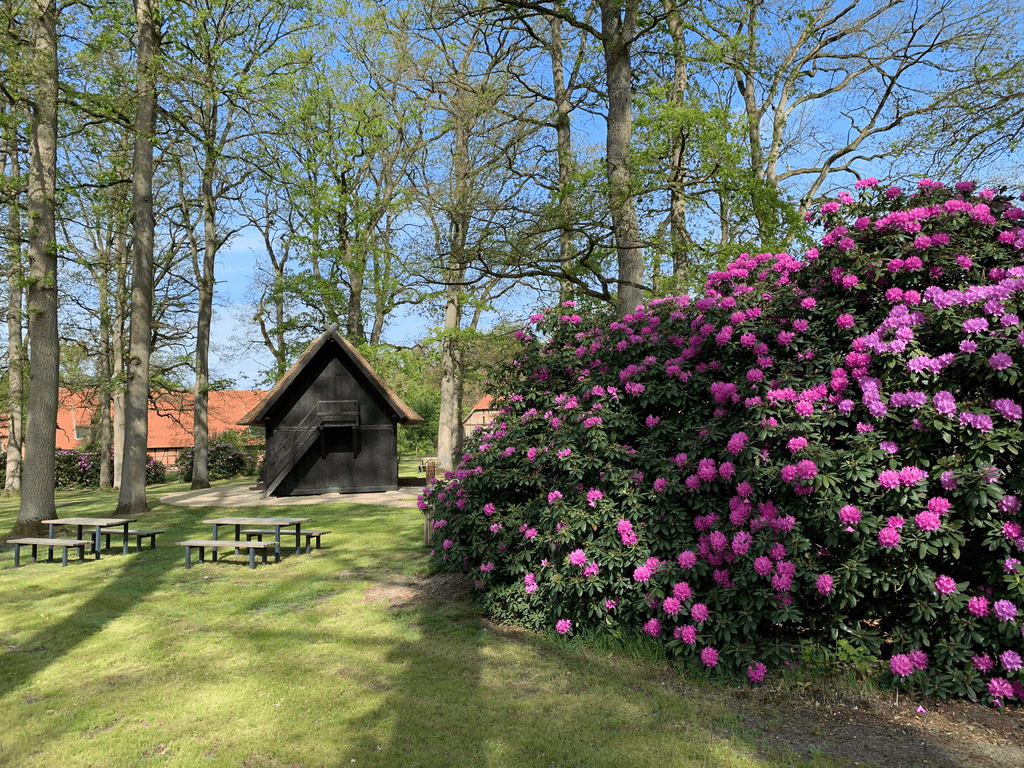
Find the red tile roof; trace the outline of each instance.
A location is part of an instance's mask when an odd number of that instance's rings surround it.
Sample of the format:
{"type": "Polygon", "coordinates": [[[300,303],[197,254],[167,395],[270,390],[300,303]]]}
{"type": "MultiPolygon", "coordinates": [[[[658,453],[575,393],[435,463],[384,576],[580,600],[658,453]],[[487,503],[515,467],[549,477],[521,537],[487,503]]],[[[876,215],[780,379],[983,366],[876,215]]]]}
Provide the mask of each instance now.
{"type": "MultiPolygon", "coordinates": [[[[155,395],[150,406],[148,424],[148,448],[153,449],[186,447],[193,445],[193,397],[190,392],[155,395]]],[[[70,449],[78,447],[88,440],[88,428],[92,421],[95,405],[91,397],[61,390],[58,412],[57,449],[70,449]]],[[[210,435],[239,428],[239,419],[261,401],[265,393],[261,391],[223,391],[209,391],[209,431],[210,435]]]]}

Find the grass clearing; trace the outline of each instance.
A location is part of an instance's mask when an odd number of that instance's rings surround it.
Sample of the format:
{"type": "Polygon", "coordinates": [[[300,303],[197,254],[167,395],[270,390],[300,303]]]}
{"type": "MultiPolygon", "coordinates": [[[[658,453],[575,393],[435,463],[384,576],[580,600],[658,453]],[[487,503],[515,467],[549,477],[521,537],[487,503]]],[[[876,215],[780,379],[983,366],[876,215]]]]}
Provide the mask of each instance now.
{"type": "MultiPolygon", "coordinates": [[[[759,768],[837,765],[824,758],[807,761],[788,755],[759,756],[756,743],[714,688],[682,679],[642,644],[552,638],[489,625],[469,601],[368,602],[366,593],[382,584],[417,585],[429,566],[419,511],[350,503],[300,507],[313,525],[332,530],[321,550],[250,570],[244,554],[185,570],[183,550],[172,542],[211,533],[201,520],[229,514],[274,514],[265,509],[183,508],[160,504],[159,496],[187,489],[177,484],[151,488],[152,512],[144,524],[165,527],[155,551],[104,554],[100,561],[29,564],[15,571],[10,548],[0,554],[0,763],[8,768],[40,766],[403,766],[673,766],[759,768]]],[[[114,495],[95,492],[59,493],[58,515],[107,515],[117,503],[114,495]]],[[[17,500],[0,499],[0,528],[8,530],[17,515],[17,500]]]]}

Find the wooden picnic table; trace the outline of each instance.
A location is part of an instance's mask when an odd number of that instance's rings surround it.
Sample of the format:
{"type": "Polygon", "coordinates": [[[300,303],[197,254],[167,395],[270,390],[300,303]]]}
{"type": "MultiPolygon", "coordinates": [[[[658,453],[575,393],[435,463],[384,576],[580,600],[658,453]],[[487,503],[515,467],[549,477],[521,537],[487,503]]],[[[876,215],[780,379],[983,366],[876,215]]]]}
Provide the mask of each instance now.
{"type": "Polygon", "coordinates": [[[83,528],[88,527],[94,528],[94,534],[93,543],[95,559],[100,559],[101,543],[101,529],[108,528],[122,527],[124,532],[123,539],[123,553],[127,555],[129,551],[129,536],[128,531],[130,523],[136,522],[137,518],[128,519],[117,518],[68,517],[68,518],[46,520],[40,521],[48,525],[48,537],[54,540],[54,529],[56,525],[77,526],[77,539],[82,540],[83,528]]]}
{"type": "Polygon", "coordinates": [[[301,524],[310,520],[312,518],[278,518],[256,517],[224,517],[201,521],[207,524],[213,524],[213,540],[218,540],[218,526],[234,526],[235,532],[234,541],[241,541],[241,526],[266,526],[275,528],[275,552],[279,558],[281,551],[280,545],[281,535],[281,529],[294,526],[296,545],[296,554],[301,554],[303,550],[300,543],[301,535],[301,524]]]}

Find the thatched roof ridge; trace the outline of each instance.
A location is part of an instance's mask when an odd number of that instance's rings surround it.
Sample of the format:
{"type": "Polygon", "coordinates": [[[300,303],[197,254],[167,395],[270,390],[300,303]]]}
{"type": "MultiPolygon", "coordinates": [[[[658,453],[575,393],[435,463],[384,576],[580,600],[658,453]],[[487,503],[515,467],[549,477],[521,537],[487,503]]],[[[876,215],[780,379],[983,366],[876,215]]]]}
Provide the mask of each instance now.
{"type": "Polygon", "coordinates": [[[263,424],[268,412],[295,380],[303,369],[325,345],[332,342],[337,344],[340,349],[366,378],[377,393],[392,409],[400,423],[409,425],[423,423],[423,418],[405,404],[398,395],[389,388],[369,363],[348,340],[339,333],[338,328],[335,324],[327,330],[322,336],[312,342],[286,373],[263,398],[259,404],[239,420],[240,425],[263,424]]]}

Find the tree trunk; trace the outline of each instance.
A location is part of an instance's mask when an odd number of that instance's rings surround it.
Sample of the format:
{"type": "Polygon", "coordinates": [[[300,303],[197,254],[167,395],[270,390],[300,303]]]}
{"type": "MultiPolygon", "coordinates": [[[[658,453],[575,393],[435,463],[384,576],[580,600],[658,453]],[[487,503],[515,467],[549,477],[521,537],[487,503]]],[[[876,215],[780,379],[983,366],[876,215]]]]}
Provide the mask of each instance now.
{"type": "Polygon", "coordinates": [[[57,47],[57,9],[55,0],[34,0],[31,4],[34,49],[30,111],[30,162],[28,183],[29,267],[27,290],[28,331],[30,340],[30,366],[28,408],[25,436],[25,453],[30,460],[24,464],[19,514],[11,535],[39,534],[44,530],[40,521],[55,518],[55,460],[59,375],[59,343],[57,317],[57,252],[55,218],[58,68],[57,47]]]}
{"type": "Polygon", "coordinates": [[[115,248],[115,257],[117,276],[115,283],[117,287],[114,299],[114,312],[111,337],[111,366],[115,385],[112,389],[112,414],[113,488],[120,489],[121,483],[124,448],[125,422],[124,352],[125,346],[124,333],[127,321],[127,312],[125,299],[127,291],[128,261],[127,228],[116,233],[115,248]]]}
{"type": "MultiPolygon", "coordinates": [[[[669,210],[669,233],[672,262],[673,290],[683,293],[691,272],[690,253],[692,241],[687,224],[686,202],[684,193],[686,177],[685,158],[685,147],[688,136],[681,128],[673,134],[670,151],[669,210]]],[[[670,101],[681,104],[685,99],[688,77],[686,50],[685,27],[675,0],[665,0],[667,23],[673,46],[673,76],[670,93],[670,101]]]]}
{"type": "Polygon", "coordinates": [[[438,462],[442,471],[453,471],[462,448],[462,430],[461,417],[463,386],[462,365],[462,357],[458,340],[456,335],[461,323],[461,307],[459,301],[459,285],[448,285],[447,290],[447,298],[444,329],[447,333],[443,338],[442,347],[438,444],[438,462]]]}
{"type": "Polygon", "coordinates": [[[618,314],[622,316],[633,311],[643,300],[644,257],[632,186],[632,175],[629,157],[632,127],[632,98],[631,47],[636,28],[637,0],[626,0],[624,9],[615,0],[600,0],[608,109],[606,139],[606,156],[610,211],[618,261],[618,314]]]}
{"type": "Polygon", "coordinates": [[[443,272],[446,282],[446,301],[442,349],[438,440],[438,463],[443,472],[454,470],[462,449],[462,418],[463,374],[461,345],[457,334],[461,327],[462,311],[460,297],[466,273],[466,260],[465,253],[470,219],[469,186],[470,182],[469,127],[464,119],[455,119],[453,156],[454,198],[450,212],[449,233],[450,252],[443,272]]]}
{"type": "MultiPolygon", "coordinates": [[[[11,493],[21,492],[23,423],[24,363],[22,312],[23,291],[22,287],[23,271],[21,256],[21,220],[18,202],[20,193],[15,197],[8,210],[9,253],[8,274],[8,308],[7,315],[8,337],[8,435],[6,461],[5,490],[11,493]]],[[[20,158],[16,136],[13,130],[6,138],[6,154],[13,188],[17,191],[20,186],[20,158]]]]}
{"type": "Polygon", "coordinates": [[[196,378],[194,394],[194,417],[193,434],[194,438],[192,490],[210,488],[209,469],[209,428],[208,413],[209,371],[209,353],[213,308],[213,295],[215,287],[215,262],[217,247],[216,237],[215,202],[213,192],[214,159],[212,146],[207,151],[207,159],[202,180],[202,190],[204,217],[204,250],[200,273],[198,269],[199,300],[196,351],[196,378]]]}
{"type": "MultiPolygon", "coordinates": [[[[562,273],[569,274],[574,268],[573,239],[570,221],[571,209],[569,197],[569,187],[573,173],[571,110],[570,93],[565,84],[561,30],[561,17],[551,15],[549,19],[550,35],[550,51],[555,109],[556,148],[558,168],[559,254],[562,273]]],[[[572,283],[568,280],[562,280],[559,289],[560,302],[573,299],[572,283]]]]}
{"type": "Polygon", "coordinates": [[[146,493],[149,382],[154,280],[153,262],[155,225],[153,210],[153,145],[156,127],[155,58],[159,47],[151,0],[135,0],[138,31],[138,87],[133,162],[132,195],[133,234],[132,257],[131,324],[125,412],[124,456],[117,513],[122,516],[136,516],[149,511],[146,493]]]}
{"type": "MultiPolygon", "coordinates": [[[[99,450],[100,461],[99,488],[105,490],[112,488],[113,482],[110,458],[112,449],[111,438],[111,418],[110,414],[112,390],[111,339],[109,296],[109,269],[103,269],[102,274],[96,274],[99,290],[99,318],[100,348],[98,364],[99,368],[99,400],[98,404],[100,420],[99,427],[100,431],[99,450]]],[[[109,267],[110,251],[107,249],[105,257],[105,267],[109,267]]],[[[117,216],[113,222],[116,228],[117,216]]],[[[120,236],[115,232],[115,237],[120,236]]]]}

